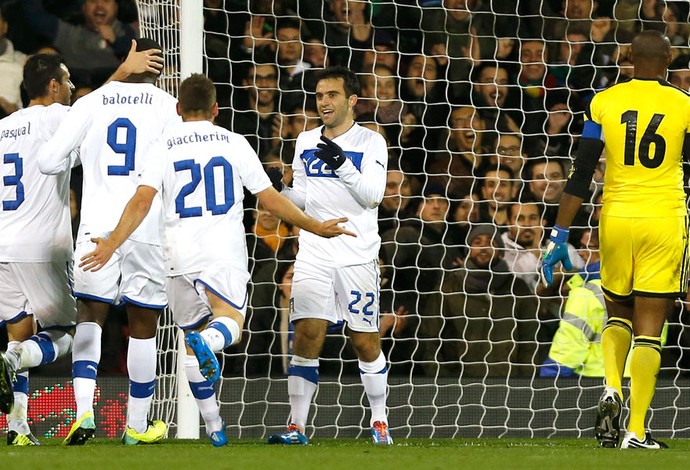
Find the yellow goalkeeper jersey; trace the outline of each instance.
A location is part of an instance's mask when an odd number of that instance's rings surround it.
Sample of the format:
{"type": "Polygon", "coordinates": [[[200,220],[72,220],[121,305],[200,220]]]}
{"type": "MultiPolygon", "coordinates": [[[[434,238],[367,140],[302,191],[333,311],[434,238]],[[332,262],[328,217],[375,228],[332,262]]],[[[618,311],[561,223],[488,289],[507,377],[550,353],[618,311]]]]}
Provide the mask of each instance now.
{"type": "Polygon", "coordinates": [[[685,197],[683,189],[682,152],[685,135],[690,129],[690,95],[662,80],[633,79],[616,85],[594,95],[585,118],[590,121],[589,129],[596,128],[605,144],[606,166],[602,215],[633,217],[654,217],[686,214],[685,197]]]}

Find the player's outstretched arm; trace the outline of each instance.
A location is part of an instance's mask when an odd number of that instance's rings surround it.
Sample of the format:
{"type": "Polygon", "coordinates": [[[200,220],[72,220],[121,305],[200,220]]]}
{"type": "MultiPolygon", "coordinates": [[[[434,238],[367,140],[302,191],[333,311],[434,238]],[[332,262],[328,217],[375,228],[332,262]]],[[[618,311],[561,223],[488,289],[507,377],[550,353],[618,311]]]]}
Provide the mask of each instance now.
{"type": "Polygon", "coordinates": [[[141,223],[148,213],[157,190],[148,186],[140,185],[135,194],[130,200],[126,206],[116,227],[108,238],[92,238],[91,241],[97,244],[95,249],[81,258],[79,267],[86,271],[97,271],[103,267],[109,260],[116,249],[123,244],[141,223]]]}
{"type": "Polygon", "coordinates": [[[322,222],[320,222],[307,215],[287,198],[276,191],[273,187],[270,187],[256,194],[259,201],[263,206],[267,210],[284,221],[325,238],[335,237],[343,234],[355,237],[355,234],[337,224],[347,222],[347,218],[332,219],[322,222]]]}
{"type": "Polygon", "coordinates": [[[164,60],[162,55],[162,51],[158,49],[150,49],[138,52],[136,51],[137,45],[136,40],[131,40],[131,48],[125,60],[106,82],[121,80],[125,79],[131,75],[136,74],[150,72],[148,73],[160,74],[164,64],[164,60]]]}

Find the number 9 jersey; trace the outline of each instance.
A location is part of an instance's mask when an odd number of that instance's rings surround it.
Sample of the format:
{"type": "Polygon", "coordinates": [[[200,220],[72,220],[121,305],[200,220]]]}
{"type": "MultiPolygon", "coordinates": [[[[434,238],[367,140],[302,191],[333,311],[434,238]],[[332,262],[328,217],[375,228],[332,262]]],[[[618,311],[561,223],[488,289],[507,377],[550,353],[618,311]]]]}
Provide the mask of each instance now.
{"type": "Polygon", "coordinates": [[[588,109],[583,137],[599,138],[605,142],[606,169],[605,173],[602,215],[630,217],[670,216],[687,214],[683,187],[682,154],[686,133],[690,132],[690,95],[663,80],[633,79],[616,85],[595,95],[588,109]]]}
{"type": "MultiPolygon", "coordinates": [[[[78,148],[83,170],[83,192],[80,227],[77,237],[78,241],[106,235],[115,228],[126,204],[134,194],[138,185],[138,176],[148,155],[150,144],[161,136],[166,127],[181,120],[176,111],[177,100],[171,95],[149,83],[111,82],[78,100],[73,106],[53,137],[42,149],[39,156],[39,164],[43,173],[53,173],[61,171],[67,167],[70,151],[78,148]]],[[[149,214],[136,231],[130,236],[130,240],[151,244],[160,245],[160,199],[156,198],[149,214]]]]}

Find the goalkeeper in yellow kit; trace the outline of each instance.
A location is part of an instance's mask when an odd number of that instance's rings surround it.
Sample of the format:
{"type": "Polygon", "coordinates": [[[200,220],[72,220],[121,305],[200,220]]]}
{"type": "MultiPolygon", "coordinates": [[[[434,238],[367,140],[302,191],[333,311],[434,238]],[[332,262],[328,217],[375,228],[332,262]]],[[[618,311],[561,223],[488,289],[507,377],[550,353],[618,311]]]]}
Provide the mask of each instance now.
{"type": "Polygon", "coordinates": [[[667,314],[672,310],[674,300],[687,291],[688,265],[687,241],[688,219],[683,188],[682,158],[690,149],[690,95],[665,81],[671,55],[669,39],[655,31],[644,31],[636,36],[632,43],[634,75],[631,80],[617,84],[595,95],[586,113],[586,121],[575,162],[559,207],[559,212],[542,265],[543,278],[548,285],[553,281],[553,268],[560,262],[569,270],[566,244],[570,224],[583,201],[588,197],[591,179],[601,151],[605,150],[607,166],[604,183],[604,196],[600,224],[600,247],[602,288],[605,294],[609,319],[602,335],[606,387],[598,406],[599,413],[594,432],[602,447],[617,447],[620,437],[620,417],[622,405],[622,378],[627,356],[632,342],[630,404],[630,420],[620,448],[660,449],[668,446],[652,438],[646,427],[646,416],[654,394],[657,375],[660,369],[661,333],[667,314]]]}

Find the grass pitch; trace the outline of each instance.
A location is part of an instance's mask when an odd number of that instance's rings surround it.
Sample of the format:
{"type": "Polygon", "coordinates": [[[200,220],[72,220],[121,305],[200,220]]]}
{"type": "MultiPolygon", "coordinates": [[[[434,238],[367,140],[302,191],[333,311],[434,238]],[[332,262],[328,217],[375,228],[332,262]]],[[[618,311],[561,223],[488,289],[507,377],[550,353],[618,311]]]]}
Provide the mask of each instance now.
{"type": "Polygon", "coordinates": [[[272,446],[256,440],[232,440],[226,448],[214,448],[205,440],[194,441],[168,440],[149,446],[125,447],[117,439],[97,439],[82,447],[61,447],[59,439],[43,440],[44,446],[31,448],[3,447],[0,451],[0,467],[4,469],[134,470],[143,469],[149,470],[282,469],[298,470],[317,469],[345,469],[349,470],[384,469],[408,470],[461,468],[474,470],[499,469],[623,469],[687,468],[690,457],[690,440],[666,440],[671,449],[658,451],[599,449],[593,439],[399,439],[392,447],[375,447],[367,440],[313,440],[309,446],[272,446]]]}

